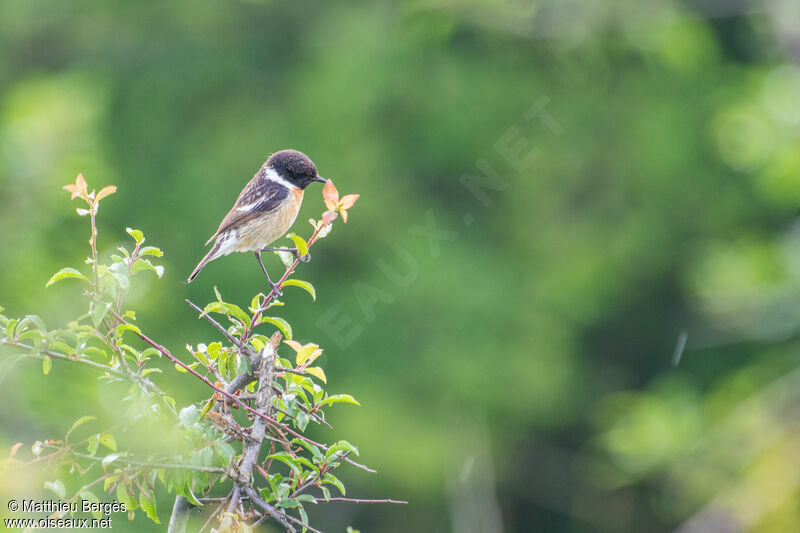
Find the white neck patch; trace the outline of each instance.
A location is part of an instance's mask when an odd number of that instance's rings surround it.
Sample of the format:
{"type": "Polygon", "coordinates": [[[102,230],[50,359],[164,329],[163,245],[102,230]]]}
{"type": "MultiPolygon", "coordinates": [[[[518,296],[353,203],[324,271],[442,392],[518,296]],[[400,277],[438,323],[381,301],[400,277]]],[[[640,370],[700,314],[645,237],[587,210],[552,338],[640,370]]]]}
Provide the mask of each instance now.
{"type": "Polygon", "coordinates": [[[299,188],[285,179],[278,174],[274,169],[270,167],[266,167],[264,174],[267,179],[273,181],[282,185],[286,187],[292,191],[299,188]]]}

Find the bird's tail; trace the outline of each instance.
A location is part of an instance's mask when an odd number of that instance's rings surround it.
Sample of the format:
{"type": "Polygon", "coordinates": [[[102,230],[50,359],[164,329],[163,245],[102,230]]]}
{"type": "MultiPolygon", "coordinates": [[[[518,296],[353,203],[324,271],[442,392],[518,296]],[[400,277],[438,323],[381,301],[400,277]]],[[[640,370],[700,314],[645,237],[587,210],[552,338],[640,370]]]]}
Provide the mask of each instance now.
{"type": "Polygon", "coordinates": [[[200,261],[191,274],[188,278],[187,282],[191,283],[199,273],[206,265],[206,264],[215,259],[221,255],[220,250],[222,244],[221,240],[217,240],[205,257],[200,261]]]}

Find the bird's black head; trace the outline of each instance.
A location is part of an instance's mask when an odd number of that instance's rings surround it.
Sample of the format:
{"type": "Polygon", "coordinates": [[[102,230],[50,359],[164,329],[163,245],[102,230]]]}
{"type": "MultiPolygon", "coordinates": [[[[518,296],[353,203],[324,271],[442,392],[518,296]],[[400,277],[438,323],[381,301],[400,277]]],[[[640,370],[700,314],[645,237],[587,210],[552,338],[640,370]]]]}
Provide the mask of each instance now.
{"type": "Polygon", "coordinates": [[[316,167],[312,161],[304,153],[294,150],[282,150],[271,155],[267,161],[266,166],[271,168],[282,178],[301,189],[305,188],[310,184],[315,181],[325,182],[326,180],[320,177],[316,167]]]}

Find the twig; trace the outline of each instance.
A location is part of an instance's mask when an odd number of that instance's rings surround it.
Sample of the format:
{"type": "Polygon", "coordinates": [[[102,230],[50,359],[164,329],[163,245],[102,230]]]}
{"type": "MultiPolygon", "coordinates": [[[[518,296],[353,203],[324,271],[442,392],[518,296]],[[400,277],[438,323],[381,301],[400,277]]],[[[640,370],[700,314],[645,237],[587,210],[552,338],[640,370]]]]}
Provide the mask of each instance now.
{"type": "Polygon", "coordinates": [[[354,503],[359,504],[359,503],[370,504],[390,503],[391,504],[408,504],[408,501],[404,501],[389,499],[363,499],[340,497],[329,497],[327,500],[323,498],[317,498],[315,503],[326,503],[332,501],[338,501],[354,503]]]}
{"type": "MultiPolygon", "coordinates": [[[[23,354],[24,356],[32,358],[41,358],[45,355],[55,359],[84,364],[107,372],[118,377],[126,377],[126,374],[107,365],[86,359],[80,358],[72,358],[64,354],[47,350],[39,354],[23,354]]],[[[33,350],[34,348],[24,343],[14,342],[7,340],[6,344],[28,350],[33,350]]]]}
{"type": "Polygon", "coordinates": [[[239,503],[239,499],[241,492],[241,487],[239,484],[235,484],[231,492],[230,501],[226,510],[227,513],[231,513],[235,510],[239,503]]]}
{"type": "MultiPolygon", "coordinates": [[[[41,359],[45,356],[55,359],[65,361],[83,364],[102,371],[121,379],[126,379],[142,389],[148,389],[157,395],[171,413],[177,417],[177,413],[171,405],[164,399],[165,393],[153,383],[140,375],[130,371],[124,372],[107,365],[83,358],[79,357],[74,358],[62,353],[46,350],[39,354],[30,353],[22,354],[25,357],[37,359],[41,359]]],[[[35,348],[31,346],[23,343],[6,340],[5,344],[31,351],[35,348]]]]}
{"type": "MultiPolygon", "coordinates": [[[[169,464],[157,463],[152,463],[141,461],[131,460],[127,460],[123,457],[118,457],[111,462],[119,462],[131,465],[152,468],[177,469],[199,471],[217,473],[226,473],[225,469],[218,467],[210,467],[190,465],[169,464]]],[[[73,451],[68,451],[74,456],[99,462],[101,462],[106,458],[93,456],[73,451]]]]}
{"type": "Polygon", "coordinates": [[[241,341],[232,335],[218,322],[201,308],[188,299],[184,300],[194,309],[200,313],[200,317],[205,318],[226,337],[226,339],[242,351],[250,351],[241,341]]]}
{"type": "Polygon", "coordinates": [[[315,533],[323,533],[323,532],[317,529],[316,529],[309,525],[304,523],[300,520],[292,516],[293,515],[286,514],[286,517],[291,521],[297,524],[302,526],[304,528],[315,533]]]}
{"type": "Polygon", "coordinates": [[[291,519],[294,518],[285,513],[280,513],[272,506],[262,499],[252,487],[248,485],[245,489],[245,491],[253,503],[254,503],[265,511],[276,520],[283,525],[286,530],[292,533],[296,533],[296,529],[287,521],[287,518],[291,519]]]}
{"type": "MultiPolygon", "coordinates": [[[[210,524],[216,516],[220,513],[224,506],[225,505],[221,504],[217,508],[209,517],[208,519],[200,529],[198,533],[202,533],[210,524]]],[[[227,501],[227,498],[220,498],[221,502],[227,501]]],[[[206,501],[201,499],[200,501],[206,501]]]]}
{"type": "MultiPolygon", "coordinates": [[[[328,446],[317,442],[293,430],[286,425],[250,407],[233,394],[213,384],[208,379],[180,360],[171,354],[168,349],[152,340],[146,334],[137,332],[137,335],[143,340],[155,348],[174,363],[180,366],[188,372],[193,375],[214,390],[232,400],[249,412],[259,417],[264,419],[271,424],[308,443],[327,451],[328,446]]],[[[356,467],[371,473],[376,473],[376,471],[362,464],[356,462],[346,457],[345,461],[356,467]]],[[[250,381],[256,379],[251,376],[250,381]]]]}
{"type": "MultiPolygon", "coordinates": [[[[287,266],[283,275],[265,298],[261,306],[253,316],[247,329],[245,337],[248,337],[250,333],[254,328],[262,313],[267,310],[272,299],[277,295],[276,291],[281,289],[288,278],[294,271],[300,262],[300,258],[296,257],[294,262],[287,266]]],[[[317,240],[318,235],[325,225],[320,222],[307,243],[307,248],[310,249],[317,240]]]]}

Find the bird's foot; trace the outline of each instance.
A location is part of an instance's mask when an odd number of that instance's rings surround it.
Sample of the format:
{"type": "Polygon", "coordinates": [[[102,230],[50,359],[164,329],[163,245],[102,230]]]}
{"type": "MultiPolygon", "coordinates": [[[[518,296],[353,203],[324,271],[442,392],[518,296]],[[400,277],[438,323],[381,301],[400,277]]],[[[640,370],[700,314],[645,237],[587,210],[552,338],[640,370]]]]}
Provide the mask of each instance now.
{"type": "Polygon", "coordinates": [[[271,292],[277,297],[283,296],[283,292],[281,290],[279,285],[269,280],[269,284],[271,288],[271,292]]]}
{"type": "Polygon", "coordinates": [[[264,248],[259,251],[264,252],[268,251],[277,252],[287,252],[292,253],[297,260],[304,263],[309,262],[311,258],[310,253],[307,252],[306,256],[301,256],[297,248],[264,248]]]}

